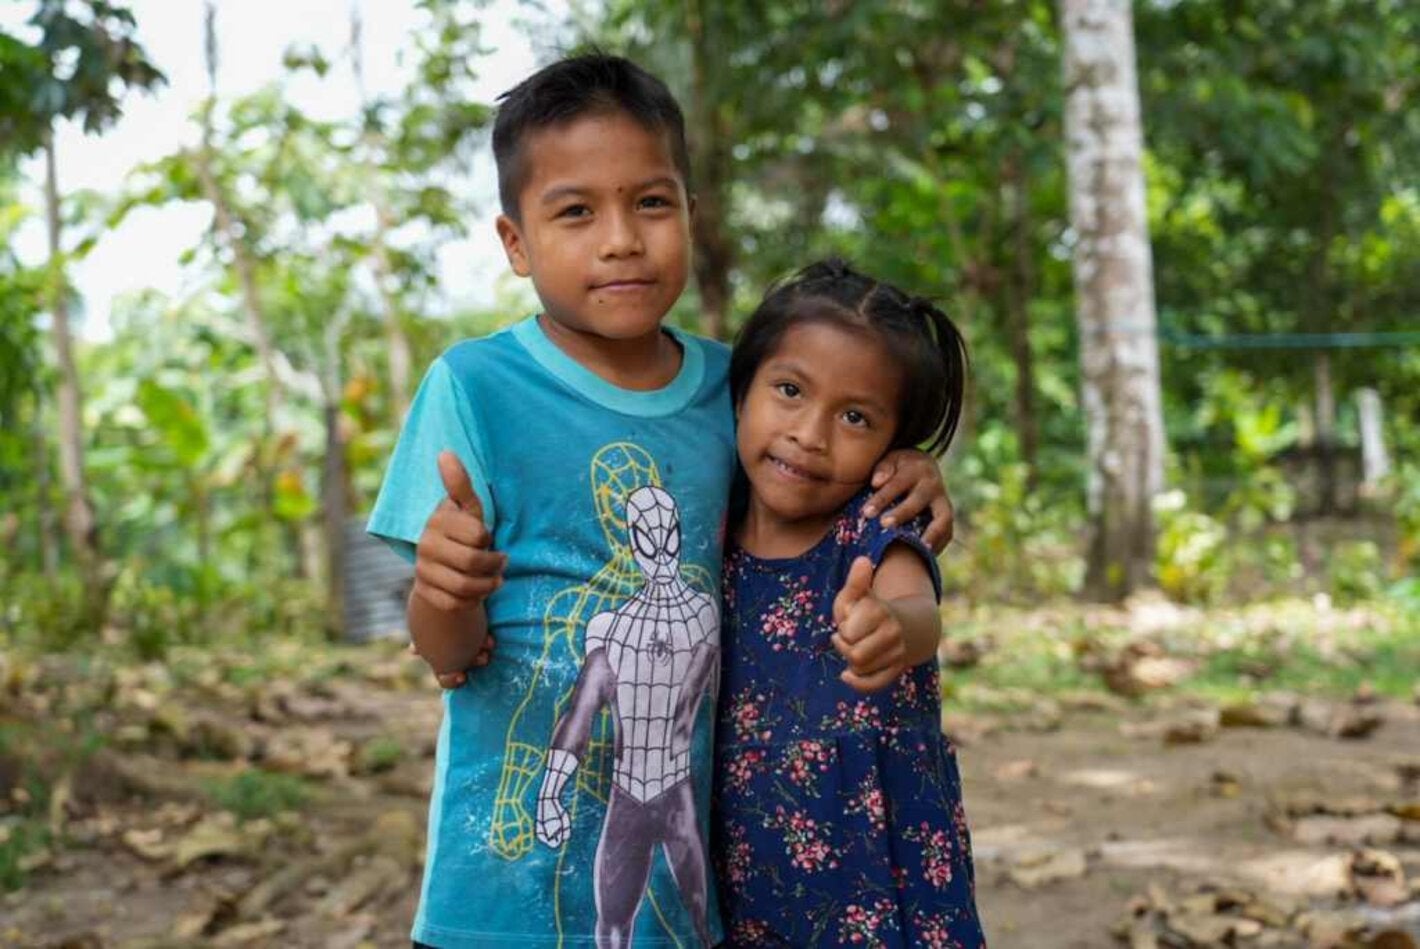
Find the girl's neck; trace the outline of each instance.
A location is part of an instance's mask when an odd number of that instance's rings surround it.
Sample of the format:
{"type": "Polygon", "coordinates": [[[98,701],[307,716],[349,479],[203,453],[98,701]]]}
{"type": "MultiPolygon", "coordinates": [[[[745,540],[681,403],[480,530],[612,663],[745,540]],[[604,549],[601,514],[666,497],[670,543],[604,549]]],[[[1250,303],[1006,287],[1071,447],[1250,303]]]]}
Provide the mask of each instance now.
{"type": "Polygon", "coordinates": [[[786,519],[765,506],[751,491],[745,513],[738,526],[736,540],[739,546],[753,556],[763,559],[784,559],[798,557],[815,547],[827,533],[838,515],[837,511],[808,518],[786,519]]]}

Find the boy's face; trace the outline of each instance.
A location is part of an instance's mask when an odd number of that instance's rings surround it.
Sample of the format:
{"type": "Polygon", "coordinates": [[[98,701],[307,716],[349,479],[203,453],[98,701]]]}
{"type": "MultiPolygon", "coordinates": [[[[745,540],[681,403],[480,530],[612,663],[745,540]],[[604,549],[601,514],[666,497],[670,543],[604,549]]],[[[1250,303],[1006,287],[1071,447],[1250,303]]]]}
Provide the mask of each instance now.
{"type": "Polygon", "coordinates": [[[531,278],[547,317],[572,331],[610,340],[634,340],[659,331],[660,322],[685,289],[690,261],[690,201],[664,134],[646,129],[622,111],[579,117],[568,123],[530,133],[522,146],[531,170],[519,198],[520,222],[500,215],[496,225],[514,272],[531,278]]]}

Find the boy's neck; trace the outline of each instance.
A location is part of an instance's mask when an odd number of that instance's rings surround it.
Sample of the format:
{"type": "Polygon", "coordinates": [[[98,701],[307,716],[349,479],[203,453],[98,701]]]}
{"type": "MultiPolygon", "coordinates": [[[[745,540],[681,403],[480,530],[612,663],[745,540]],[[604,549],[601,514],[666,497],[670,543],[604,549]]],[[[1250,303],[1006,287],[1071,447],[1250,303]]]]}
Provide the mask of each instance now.
{"type": "Polygon", "coordinates": [[[575,361],[609,383],[623,389],[646,391],[659,389],[669,385],[680,371],[683,355],[680,345],[669,333],[659,328],[653,333],[633,339],[617,340],[578,331],[550,318],[544,313],[537,317],[539,325],[548,339],[575,361]]]}
{"type": "Polygon", "coordinates": [[[764,505],[751,492],[745,512],[737,530],[736,541],[740,547],[752,555],[764,559],[783,559],[801,556],[816,546],[827,533],[837,516],[837,512],[813,518],[785,519],[764,505]]]}

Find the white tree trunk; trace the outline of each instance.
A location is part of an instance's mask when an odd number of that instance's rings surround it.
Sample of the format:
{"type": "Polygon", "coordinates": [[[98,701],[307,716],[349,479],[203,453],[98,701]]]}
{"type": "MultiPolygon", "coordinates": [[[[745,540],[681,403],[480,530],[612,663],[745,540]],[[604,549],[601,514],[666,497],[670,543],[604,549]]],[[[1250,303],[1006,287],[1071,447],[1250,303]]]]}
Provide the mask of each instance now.
{"type": "Polygon", "coordinates": [[[66,497],[65,525],[75,556],[86,569],[94,565],[98,557],[97,527],[95,515],[88,493],[85,475],[82,424],[82,396],[73,350],[61,246],[61,222],[53,129],[46,134],[44,149],[46,166],[45,195],[51,287],[51,306],[52,328],[58,366],[57,401],[59,412],[59,452],[61,481],[66,497]]]}
{"type": "Polygon", "coordinates": [[[1142,162],[1143,146],[1131,9],[1128,0],[1062,0],[1066,102],[1065,119],[1071,222],[1076,238],[1073,261],[1081,351],[1083,403],[1087,426],[1091,528],[1086,594],[1098,599],[1118,599],[1151,582],[1154,545],[1152,501],[1162,487],[1164,444],[1151,251],[1149,243],[1142,162]]]}

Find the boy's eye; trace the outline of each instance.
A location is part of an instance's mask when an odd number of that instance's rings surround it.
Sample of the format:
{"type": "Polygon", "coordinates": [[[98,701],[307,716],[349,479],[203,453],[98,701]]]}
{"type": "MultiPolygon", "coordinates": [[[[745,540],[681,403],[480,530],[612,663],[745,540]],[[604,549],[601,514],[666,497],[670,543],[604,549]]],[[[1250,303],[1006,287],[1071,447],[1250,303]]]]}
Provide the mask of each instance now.
{"type": "Polygon", "coordinates": [[[780,382],[774,384],[774,388],[782,395],[789,398],[796,398],[801,392],[800,387],[794,383],[790,382],[780,382]]]}
{"type": "Polygon", "coordinates": [[[869,420],[867,416],[861,412],[855,409],[850,409],[843,412],[843,417],[850,425],[864,427],[869,426],[869,420]]]}
{"type": "Polygon", "coordinates": [[[590,208],[583,204],[573,204],[562,209],[555,215],[559,218],[579,218],[590,214],[590,208]]]}
{"type": "Polygon", "coordinates": [[[663,196],[657,195],[649,195],[642,198],[639,203],[642,207],[659,209],[660,208],[668,208],[672,206],[670,200],[663,196]]]}

